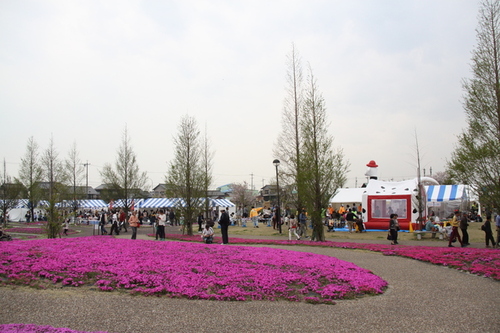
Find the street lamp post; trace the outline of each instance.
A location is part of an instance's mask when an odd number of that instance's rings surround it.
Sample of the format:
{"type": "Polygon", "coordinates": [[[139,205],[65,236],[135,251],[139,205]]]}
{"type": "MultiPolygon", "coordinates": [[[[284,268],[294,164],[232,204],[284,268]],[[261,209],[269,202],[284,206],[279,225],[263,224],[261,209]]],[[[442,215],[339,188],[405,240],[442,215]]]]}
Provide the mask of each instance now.
{"type": "Polygon", "coordinates": [[[276,222],[278,226],[279,233],[281,234],[282,232],[281,221],[280,202],[280,190],[279,185],[278,168],[279,164],[280,166],[280,161],[277,159],[276,158],[273,162],[274,165],[276,170],[277,191],[277,203],[276,214],[276,222]]]}

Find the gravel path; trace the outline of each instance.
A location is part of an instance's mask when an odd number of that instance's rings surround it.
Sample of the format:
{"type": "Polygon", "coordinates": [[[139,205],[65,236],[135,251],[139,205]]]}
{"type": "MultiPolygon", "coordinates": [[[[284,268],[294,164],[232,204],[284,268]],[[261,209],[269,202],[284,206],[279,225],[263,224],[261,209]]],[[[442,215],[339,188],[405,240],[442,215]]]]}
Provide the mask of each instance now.
{"type": "Polygon", "coordinates": [[[366,251],[325,248],[275,246],[281,248],[323,254],[349,261],[372,271],[389,282],[389,288],[384,295],[365,297],[361,299],[341,301],[334,305],[314,305],[282,301],[222,302],[131,296],[121,293],[107,293],[71,288],[41,291],[23,288],[16,289],[0,288],[0,323],[29,323],[87,331],[134,332],[351,332],[500,332],[500,284],[496,281],[447,268],[400,257],[392,257],[366,251]]]}

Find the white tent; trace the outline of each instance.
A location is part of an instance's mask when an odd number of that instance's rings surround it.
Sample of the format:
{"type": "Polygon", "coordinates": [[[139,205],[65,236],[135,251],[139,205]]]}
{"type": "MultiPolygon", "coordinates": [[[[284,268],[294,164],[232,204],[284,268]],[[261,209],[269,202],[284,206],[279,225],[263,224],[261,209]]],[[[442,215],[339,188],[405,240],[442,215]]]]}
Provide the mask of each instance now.
{"type": "Polygon", "coordinates": [[[331,197],[329,201],[332,206],[337,209],[342,205],[350,205],[355,204],[357,205],[362,203],[362,199],[363,195],[366,191],[366,188],[342,188],[338,189],[337,193],[331,197]]]}

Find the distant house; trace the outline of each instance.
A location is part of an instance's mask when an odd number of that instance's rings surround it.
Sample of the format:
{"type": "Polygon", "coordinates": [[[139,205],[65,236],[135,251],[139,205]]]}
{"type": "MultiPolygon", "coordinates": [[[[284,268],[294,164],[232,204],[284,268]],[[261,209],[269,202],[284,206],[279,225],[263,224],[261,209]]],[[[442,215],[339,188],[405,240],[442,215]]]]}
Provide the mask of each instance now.
{"type": "Polygon", "coordinates": [[[272,203],[273,205],[276,201],[277,203],[277,186],[275,185],[266,185],[260,189],[260,196],[262,197],[263,201],[268,201],[272,203]]]}

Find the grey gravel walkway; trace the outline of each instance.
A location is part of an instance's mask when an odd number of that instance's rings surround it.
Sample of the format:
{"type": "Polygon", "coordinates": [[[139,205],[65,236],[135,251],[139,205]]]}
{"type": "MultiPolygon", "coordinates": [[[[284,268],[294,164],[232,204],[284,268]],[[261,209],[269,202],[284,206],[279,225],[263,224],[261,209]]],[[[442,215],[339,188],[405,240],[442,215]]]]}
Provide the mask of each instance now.
{"type": "Polygon", "coordinates": [[[277,302],[261,301],[239,302],[194,301],[179,299],[131,296],[117,293],[107,293],[68,288],[61,290],[37,290],[0,288],[0,323],[30,323],[88,331],[131,332],[439,332],[500,332],[500,286],[499,282],[450,269],[399,257],[391,257],[365,251],[324,248],[288,247],[279,247],[328,255],[353,262],[359,266],[369,269],[389,282],[390,287],[383,295],[339,302],[335,305],[314,305],[281,301],[277,302]]]}

